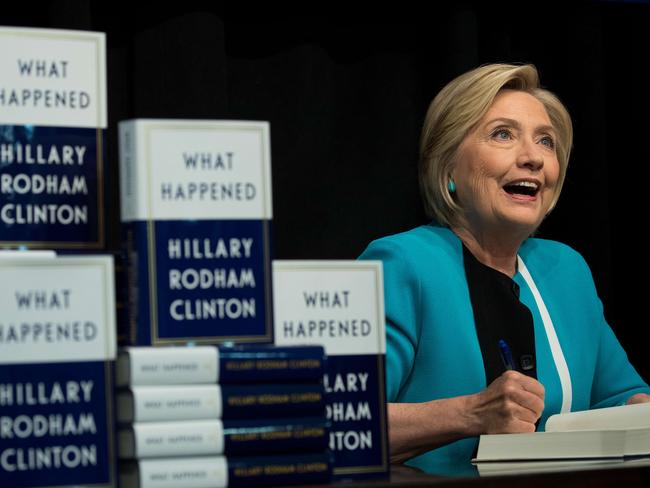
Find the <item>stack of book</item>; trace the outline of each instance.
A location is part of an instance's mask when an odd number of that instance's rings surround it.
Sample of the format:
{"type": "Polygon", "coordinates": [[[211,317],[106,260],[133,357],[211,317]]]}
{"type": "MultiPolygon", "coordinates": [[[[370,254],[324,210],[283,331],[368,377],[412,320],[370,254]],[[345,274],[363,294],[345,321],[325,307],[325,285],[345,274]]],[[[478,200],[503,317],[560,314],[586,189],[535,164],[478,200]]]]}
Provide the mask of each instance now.
{"type": "Polygon", "coordinates": [[[329,481],[331,474],[330,456],[327,450],[328,433],[322,380],[325,366],[325,352],[321,346],[281,347],[266,345],[235,346],[155,347],[131,347],[123,349],[118,357],[116,379],[119,390],[117,395],[118,451],[121,459],[120,482],[124,487],[251,486],[320,483],[329,481]]]}
{"type": "Polygon", "coordinates": [[[8,27],[0,27],[0,180],[0,465],[0,487],[70,486],[117,487],[115,455],[113,373],[116,350],[116,330],[113,257],[74,254],[105,251],[105,182],[104,151],[107,114],[105,33],[95,32],[8,27]]]}

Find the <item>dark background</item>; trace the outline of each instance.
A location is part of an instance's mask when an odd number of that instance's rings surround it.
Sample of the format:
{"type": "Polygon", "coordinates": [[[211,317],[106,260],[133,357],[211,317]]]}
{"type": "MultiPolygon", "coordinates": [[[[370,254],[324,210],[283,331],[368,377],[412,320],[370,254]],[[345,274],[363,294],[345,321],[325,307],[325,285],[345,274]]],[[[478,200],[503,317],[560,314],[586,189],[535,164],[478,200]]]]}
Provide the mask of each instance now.
{"type": "Polygon", "coordinates": [[[119,120],[136,117],[240,119],[267,120],[271,123],[275,258],[355,258],[372,239],[427,223],[420,201],[416,169],[419,132],[428,103],[443,85],[460,73],[487,62],[531,62],[538,67],[543,85],[558,94],[572,114],[575,130],[574,150],[561,200],[537,236],[563,241],[581,252],[591,266],[608,319],[640,373],[650,381],[650,362],[645,355],[647,251],[645,234],[648,208],[646,183],[650,137],[650,95],[646,75],[650,42],[650,4],[630,2],[578,2],[571,6],[550,2],[474,2],[430,2],[426,9],[415,10],[395,5],[389,10],[356,15],[342,7],[337,11],[326,4],[310,4],[317,14],[303,15],[228,8],[217,2],[180,2],[174,7],[151,3],[65,1],[12,3],[0,9],[0,24],[106,31],[108,54],[108,102],[107,161],[109,182],[107,231],[109,251],[118,250],[119,205],[116,125],[119,120]]]}

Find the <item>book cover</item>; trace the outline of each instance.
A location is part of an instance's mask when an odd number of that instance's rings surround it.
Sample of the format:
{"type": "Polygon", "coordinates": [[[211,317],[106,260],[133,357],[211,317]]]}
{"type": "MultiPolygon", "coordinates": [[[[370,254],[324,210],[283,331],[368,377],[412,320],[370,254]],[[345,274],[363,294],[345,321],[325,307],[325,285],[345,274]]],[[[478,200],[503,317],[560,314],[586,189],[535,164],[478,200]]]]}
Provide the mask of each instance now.
{"type": "Polygon", "coordinates": [[[143,422],[163,420],[174,420],[194,418],[206,418],[243,419],[319,415],[325,414],[325,402],[324,389],[322,383],[262,383],[251,384],[143,386],[136,387],[120,392],[117,399],[118,417],[119,422],[143,422]]]}
{"type": "Polygon", "coordinates": [[[125,488],[225,488],[261,486],[283,486],[301,484],[325,484],[330,481],[332,469],[329,453],[312,453],[271,456],[247,457],[205,456],[178,458],[145,459],[131,462],[120,468],[120,487],[125,488]]]}
{"type": "Polygon", "coordinates": [[[376,261],[274,261],[273,268],[275,342],[280,345],[297,344],[323,344],[328,358],[325,378],[326,412],[331,424],[329,447],[334,456],[333,477],[338,480],[388,476],[388,458],[384,364],[385,360],[385,321],[383,303],[382,264],[376,261]]]}
{"type": "Polygon", "coordinates": [[[119,457],[125,459],[205,455],[214,455],[243,456],[285,453],[324,452],[327,446],[326,423],[324,415],[319,418],[290,418],[255,420],[223,420],[218,419],[169,422],[159,422],[137,423],[121,429],[118,434],[119,457]]]}
{"type": "Polygon", "coordinates": [[[104,130],[107,124],[106,108],[105,33],[93,32],[7,27],[0,27],[0,71],[3,75],[0,84],[0,246],[5,248],[100,249],[104,247],[104,130]]]}
{"type": "Polygon", "coordinates": [[[115,334],[113,266],[111,258],[106,256],[87,257],[0,258],[0,435],[0,485],[25,487],[70,485],[106,487],[116,487],[112,367],[115,356],[115,334]]]}
{"type": "Polygon", "coordinates": [[[140,119],[121,122],[119,126],[122,214],[129,293],[127,327],[119,335],[124,344],[155,345],[192,343],[253,342],[272,342],[272,325],[270,265],[270,224],[272,219],[269,126],[267,122],[232,121],[149,120],[140,119]]]}
{"type": "Polygon", "coordinates": [[[282,347],[264,344],[248,344],[228,346],[196,346],[192,347],[174,346],[161,348],[147,347],[125,347],[118,353],[116,386],[175,385],[222,383],[301,382],[322,382],[326,360],[324,348],[316,345],[282,347]]]}

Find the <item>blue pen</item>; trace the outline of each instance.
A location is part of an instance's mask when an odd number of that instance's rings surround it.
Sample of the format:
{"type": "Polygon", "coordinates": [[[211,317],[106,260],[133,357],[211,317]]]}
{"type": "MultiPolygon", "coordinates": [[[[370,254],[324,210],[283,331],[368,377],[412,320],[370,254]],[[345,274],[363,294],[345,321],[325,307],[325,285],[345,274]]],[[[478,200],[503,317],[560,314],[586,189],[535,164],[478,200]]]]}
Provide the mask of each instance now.
{"type": "Polygon", "coordinates": [[[498,343],[501,355],[502,360],[507,371],[508,370],[515,370],[515,365],[513,359],[511,350],[509,346],[505,340],[500,339],[498,343]]]}

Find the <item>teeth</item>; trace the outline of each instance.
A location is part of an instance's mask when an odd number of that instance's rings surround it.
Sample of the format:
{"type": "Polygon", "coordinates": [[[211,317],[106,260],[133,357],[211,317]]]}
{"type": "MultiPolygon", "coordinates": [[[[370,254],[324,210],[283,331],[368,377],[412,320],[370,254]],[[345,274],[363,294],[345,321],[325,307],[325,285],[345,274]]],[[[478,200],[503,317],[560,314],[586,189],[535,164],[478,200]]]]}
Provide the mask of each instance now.
{"type": "Polygon", "coordinates": [[[536,189],[538,188],[538,184],[533,182],[523,181],[519,181],[521,182],[517,182],[509,184],[508,186],[520,186],[532,188],[536,189]]]}

